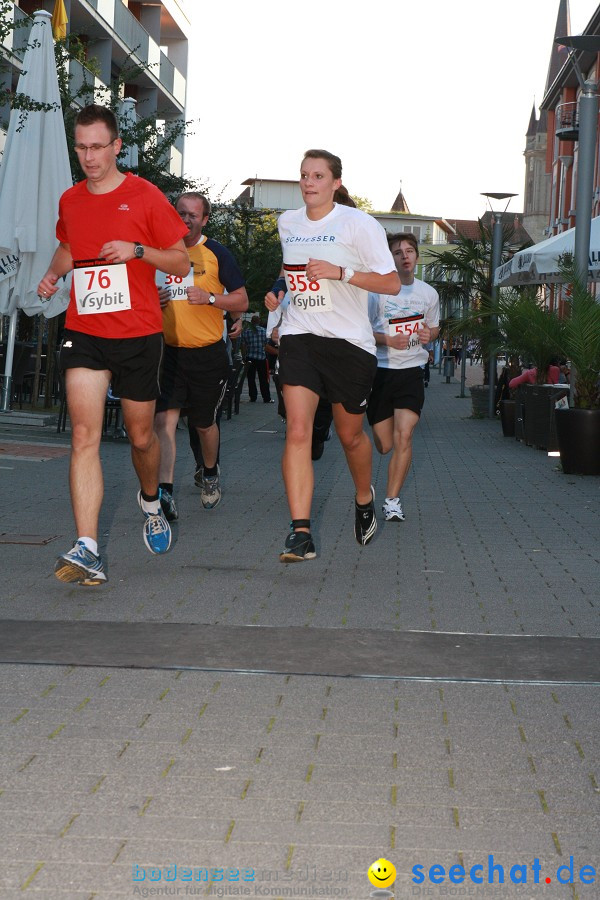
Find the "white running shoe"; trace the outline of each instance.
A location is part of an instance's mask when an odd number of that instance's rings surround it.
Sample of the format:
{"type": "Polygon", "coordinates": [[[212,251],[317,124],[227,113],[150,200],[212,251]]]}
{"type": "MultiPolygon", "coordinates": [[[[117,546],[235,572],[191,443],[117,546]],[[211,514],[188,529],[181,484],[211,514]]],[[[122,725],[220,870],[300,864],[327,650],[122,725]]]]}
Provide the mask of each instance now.
{"type": "Polygon", "coordinates": [[[398,497],[392,498],[385,498],[382,508],[385,521],[404,521],[405,517],[401,503],[398,497]]]}

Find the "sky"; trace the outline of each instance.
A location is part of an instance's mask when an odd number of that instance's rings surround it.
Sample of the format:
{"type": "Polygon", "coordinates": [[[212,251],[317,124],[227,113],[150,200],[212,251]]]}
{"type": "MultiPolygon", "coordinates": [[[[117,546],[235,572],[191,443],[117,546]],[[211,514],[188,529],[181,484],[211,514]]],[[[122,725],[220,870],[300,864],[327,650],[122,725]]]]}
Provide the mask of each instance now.
{"type": "MultiPolygon", "coordinates": [[[[411,213],[447,218],[477,219],[487,207],[481,192],[516,192],[509,209],[521,212],[523,203],[525,137],[534,100],[537,108],[544,94],[559,0],[427,0],[367,0],[323,0],[295,5],[284,0],[224,0],[214,3],[187,0],[192,25],[186,118],[194,120],[185,153],[185,173],[209,185],[211,198],[233,199],[242,191],[241,182],[250,177],[296,179],[305,149],[324,148],[342,157],[344,183],[351,194],[367,198],[379,212],[389,210],[401,186],[411,213]]],[[[600,0],[570,0],[571,34],[583,32],[600,0]]]]}

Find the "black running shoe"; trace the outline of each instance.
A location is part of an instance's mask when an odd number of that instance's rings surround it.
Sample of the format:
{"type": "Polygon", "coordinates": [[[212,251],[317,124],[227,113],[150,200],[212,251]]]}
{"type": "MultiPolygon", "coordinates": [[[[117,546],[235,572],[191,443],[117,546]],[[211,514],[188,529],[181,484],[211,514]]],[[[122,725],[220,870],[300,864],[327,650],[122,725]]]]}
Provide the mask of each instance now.
{"type": "Polygon", "coordinates": [[[160,494],[160,503],[166,519],[170,522],[178,519],[178,512],[175,501],[171,493],[162,488],[160,494]]]}
{"type": "Polygon", "coordinates": [[[198,487],[202,487],[203,471],[203,466],[198,464],[194,474],[194,484],[198,487]]]}
{"type": "Polygon", "coordinates": [[[372,499],[367,506],[360,506],[355,502],[355,536],[358,543],[365,547],[371,541],[375,534],[377,529],[377,522],[374,505],[375,495],[374,488],[371,486],[372,499]]]}
{"type": "Polygon", "coordinates": [[[313,435],[312,439],[311,452],[311,458],[314,462],[318,460],[322,457],[324,450],[324,441],[320,440],[313,435]]]}
{"type": "Polygon", "coordinates": [[[293,531],[286,538],[284,551],[280,555],[280,561],[284,563],[302,561],[309,559],[314,559],[316,555],[314,542],[310,533],[299,531],[293,531]]]}

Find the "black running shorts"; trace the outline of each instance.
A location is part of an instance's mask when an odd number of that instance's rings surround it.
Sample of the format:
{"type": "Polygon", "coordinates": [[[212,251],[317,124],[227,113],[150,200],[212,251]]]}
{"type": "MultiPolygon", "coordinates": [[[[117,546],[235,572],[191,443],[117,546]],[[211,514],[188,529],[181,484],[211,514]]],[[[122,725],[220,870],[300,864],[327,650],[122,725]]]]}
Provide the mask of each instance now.
{"type": "Polygon", "coordinates": [[[376,369],[376,356],[342,339],[323,337],[306,333],[295,335],[285,335],[280,340],[279,363],[280,384],[306,387],[322,398],[332,403],[341,403],[348,413],[361,414],[365,412],[376,369]]]}
{"type": "Polygon", "coordinates": [[[371,426],[393,417],[395,409],[408,409],[420,416],[424,401],[423,369],[419,366],[406,369],[391,369],[378,366],[367,410],[367,418],[371,426]]]}
{"type": "Polygon", "coordinates": [[[82,368],[100,371],[108,370],[111,374],[111,387],[113,395],[120,398],[143,402],[156,400],[160,393],[159,378],[163,346],[162,332],[140,337],[119,339],[98,337],[81,332],[65,329],[60,354],[60,369],[82,368]]]}
{"type": "Polygon", "coordinates": [[[166,345],[161,380],[161,394],[156,406],[157,412],[169,409],[187,409],[188,420],[191,424],[201,428],[207,428],[214,424],[218,410],[225,394],[230,368],[225,342],[221,340],[205,347],[193,348],[183,348],[166,345]]]}

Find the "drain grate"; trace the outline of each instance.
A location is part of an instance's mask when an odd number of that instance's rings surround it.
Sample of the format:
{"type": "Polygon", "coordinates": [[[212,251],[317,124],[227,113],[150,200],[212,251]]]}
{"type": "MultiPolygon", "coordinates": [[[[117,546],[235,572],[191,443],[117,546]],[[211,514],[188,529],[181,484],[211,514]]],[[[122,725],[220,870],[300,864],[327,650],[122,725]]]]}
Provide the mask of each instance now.
{"type": "Polygon", "coordinates": [[[13,544],[36,545],[45,545],[56,539],[59,535],[54,535],[46,537],[41,535],[31,534],[22,534],[0,533],[0,544],[13,544]]]}

